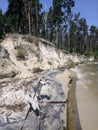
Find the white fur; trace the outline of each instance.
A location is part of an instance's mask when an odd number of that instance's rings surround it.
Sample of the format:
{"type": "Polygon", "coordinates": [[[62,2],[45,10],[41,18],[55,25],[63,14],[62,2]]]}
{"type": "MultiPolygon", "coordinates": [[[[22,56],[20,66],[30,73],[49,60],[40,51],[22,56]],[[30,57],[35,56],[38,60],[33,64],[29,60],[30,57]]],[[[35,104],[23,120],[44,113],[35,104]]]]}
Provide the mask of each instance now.
{"type": "Polygon", "coordinates": [[[37,97],[37,93],[36,96],[34,92],[32,94],[29,90],[25,96],[25,101],[27,105],[30,104],[31,104],[32,107],[35,111],[36,109],[40,110],[37,97]],[[34,97],[34,95],[35,95],[35,96],[34,97]]]}

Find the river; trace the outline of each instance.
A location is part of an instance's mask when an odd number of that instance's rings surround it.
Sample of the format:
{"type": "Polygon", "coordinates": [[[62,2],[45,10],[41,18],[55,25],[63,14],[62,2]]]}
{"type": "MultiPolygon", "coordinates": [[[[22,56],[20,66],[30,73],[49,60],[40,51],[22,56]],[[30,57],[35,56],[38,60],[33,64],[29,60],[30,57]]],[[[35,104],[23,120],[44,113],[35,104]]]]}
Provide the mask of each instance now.
{"type": "Polygon", "coordinates": [[[98,130],[98,64],[90,64],[88,65],[80,66],[75,69],[75,70],[77,73],[77,77],[76,90],[76,94],[77,104],[79,116],[80,122],[82,129],[83,130],[98,130]]]}

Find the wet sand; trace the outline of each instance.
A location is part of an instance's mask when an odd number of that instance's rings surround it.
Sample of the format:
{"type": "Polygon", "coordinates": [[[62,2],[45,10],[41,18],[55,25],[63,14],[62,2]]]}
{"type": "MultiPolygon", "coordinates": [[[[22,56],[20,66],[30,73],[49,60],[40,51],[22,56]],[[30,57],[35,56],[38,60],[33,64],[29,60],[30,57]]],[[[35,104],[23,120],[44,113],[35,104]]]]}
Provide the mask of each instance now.
{"type": "Polygon", "coordinates": [[[57,81],[61,83],[63,86],[64,87],[62,87],[64,92],[67,98],[68,96],[68,90],[69,92],[68,84],[71,76],[72,77],[76,77],[76,73],[73,71],[65,69],[66,70],[62,73],[60,73],[57,75],[56,76],[57,81]]]}

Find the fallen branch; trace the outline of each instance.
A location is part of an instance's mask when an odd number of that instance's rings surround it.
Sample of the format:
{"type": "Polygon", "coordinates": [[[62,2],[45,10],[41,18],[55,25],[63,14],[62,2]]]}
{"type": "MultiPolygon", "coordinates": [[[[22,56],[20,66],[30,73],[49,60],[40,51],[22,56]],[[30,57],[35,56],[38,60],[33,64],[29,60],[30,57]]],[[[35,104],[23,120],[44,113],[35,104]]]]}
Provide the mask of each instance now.
{"type": "Polygon", "coordinates": [[[44,120],[46,118],[51,117],[48,115],[46,116],[45,114],[45,116],[39,119],[40,120],[44,120]]]}
{"type": "Polygon", "coordinates": [[[68,102],[66,101],[56,101],[52,100],[50,101],[39,101],[39,103],[51,103],[56,104],[60,104],[64,103],[64,104],[68,102]]]}

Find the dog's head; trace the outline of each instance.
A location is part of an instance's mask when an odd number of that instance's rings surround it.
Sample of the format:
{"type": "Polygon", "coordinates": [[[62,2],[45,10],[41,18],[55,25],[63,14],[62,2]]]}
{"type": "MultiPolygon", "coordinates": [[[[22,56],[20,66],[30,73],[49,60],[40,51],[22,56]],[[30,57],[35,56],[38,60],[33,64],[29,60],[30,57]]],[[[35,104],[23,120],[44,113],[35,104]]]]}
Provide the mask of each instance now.
{"type": "Polygon", "coordinates": [[[47,79],[45,77],[41,77],[39,80],[39,84],[42,86],[45,86],[47,83],[47,79]]]}

